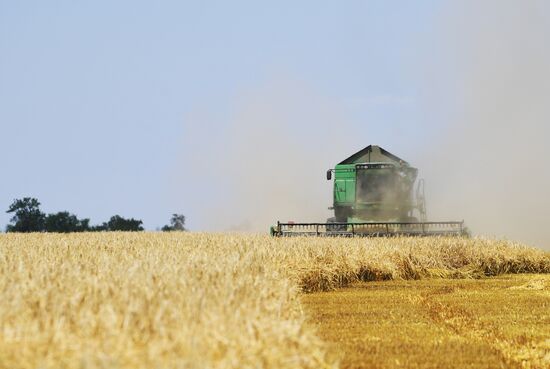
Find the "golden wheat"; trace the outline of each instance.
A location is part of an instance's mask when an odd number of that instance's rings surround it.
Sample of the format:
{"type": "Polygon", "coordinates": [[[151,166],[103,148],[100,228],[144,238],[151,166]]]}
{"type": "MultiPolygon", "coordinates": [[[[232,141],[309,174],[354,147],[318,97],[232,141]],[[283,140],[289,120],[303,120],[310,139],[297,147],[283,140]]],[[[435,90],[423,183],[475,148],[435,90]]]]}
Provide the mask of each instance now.
{"type": "Polygon", "coordinates": [[[423,280],[401,280],[360,283],[337,291],[313,293],[302,296],[301,301],[309,316],[310,323],[318,328],[318,333],[330,346],[331,353],[341,359],[341,368],[408,368],[412,369],[429,368],[550,368],[550,274],[508,275],[493,278],[460,280],[439,279],[423,280]]]}
{"type": "Polygon", "coordinates": [[[96,233],[63,235],[45,234],[0,234],[0,368],[306,368],[335,367],[336,363],[327,358],[324,344],[306,324],[299,299],[300,292],[334,289],[359,280],[412,279],[431,277],[467,278],[504,273],[550,272],[550,259],[547,253],[513,243],[478,239],[438,238],[412,239],[320,239],[308,238],[276,239],[261,235],[166,233],[96,233]]]}

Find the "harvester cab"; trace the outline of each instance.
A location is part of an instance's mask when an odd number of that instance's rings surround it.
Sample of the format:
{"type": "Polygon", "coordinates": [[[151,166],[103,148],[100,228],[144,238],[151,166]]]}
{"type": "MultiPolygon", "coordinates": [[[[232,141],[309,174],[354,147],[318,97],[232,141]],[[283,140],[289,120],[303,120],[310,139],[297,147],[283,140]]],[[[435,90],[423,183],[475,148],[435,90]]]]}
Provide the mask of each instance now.
{"type": "Polygon", "coordinates": [[[402,159],[375,145],[370,145],[354,154],[327,171],[326,178],[333,181],[333,204],[334,216],[328,219],[326,223],[279,223],[271,229],[271,233],[276,236],[310,235],[329,236],[355,236],[432,235],[461,235],[465,233],[463,222],[452,221],[442,222],[427,222],[424,188],[424,179],[417,180],[418,170],[402,159]]]}

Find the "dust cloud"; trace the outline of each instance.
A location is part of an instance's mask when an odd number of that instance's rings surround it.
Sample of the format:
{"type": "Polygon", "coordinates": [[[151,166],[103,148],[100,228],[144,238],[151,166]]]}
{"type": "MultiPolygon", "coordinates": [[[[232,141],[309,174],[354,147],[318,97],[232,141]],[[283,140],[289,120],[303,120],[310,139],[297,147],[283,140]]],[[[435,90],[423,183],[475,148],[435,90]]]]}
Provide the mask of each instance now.
{"type": "Polygon", "coordinates": [[[300,82],[277,78],[238,94],[228,114],[194,122],[189,149],[187,172],[195,183],[186,187],[197,193],[187,193],[186,197],[198,211],[192,216],[204,230],[251,230],[265,232],[268,226],[278,220],[323,221],[331,215],[331,183],[324,179],[325,171],[341,159],[369,144],[378,144],[403,157],[419,170],[419,176],[426,179],[428,220],[464,220],[474,234],[508,238],[550,249],[550,168],[548,163],[550,132],[550,3],[543,1],[487,0],[483,1],[457,1],[443,7],[431,32],[427,32],[419,42],[419,60],[407,60],[402,63],[418,76],[417,116],[415,121],[425,121],[404,137],[380,137],[379,129],[366,127],[385,122],[363,122],[360,130],[348,122],[347,111],[300,82]]]}
{"type": "Polygon", "coordinates": [[[277,78],[239,93],[223,125],[223,131],[206,133],[194,132],[197,137],[210,137],[210,144],[195,148],[195,155],[190,164],[195,177],[212,187],[206,191],[214,196],[204,200],[196,215],[198,224],[204,224],[206,230],[226,230],[267,232],[269,227],[277,221],[324,222],[333,212],[327,209],[332,203],[332,183],[326,180],[326,170],[335,166],[337,158],[349,156],[349,144],[347,134],[337,134],[345,128],[345,118],[329,99],[318,95],[304,83],[289,79],[277,78]]]}
{"type": "Polygon", "coordinates": [[[431,39],[425,54],[423,107],[432,126],[426,127],[427,135],[423,156],[417,163],[427,181],[428,215],[430,219],[463,218],[474,233],[523,241],[533,245],[550,249],[550,169],[549,161],[550,123],[550,3],[543,1],[491,1],[456,2],[443,11],[437,39],[431,39]]]}

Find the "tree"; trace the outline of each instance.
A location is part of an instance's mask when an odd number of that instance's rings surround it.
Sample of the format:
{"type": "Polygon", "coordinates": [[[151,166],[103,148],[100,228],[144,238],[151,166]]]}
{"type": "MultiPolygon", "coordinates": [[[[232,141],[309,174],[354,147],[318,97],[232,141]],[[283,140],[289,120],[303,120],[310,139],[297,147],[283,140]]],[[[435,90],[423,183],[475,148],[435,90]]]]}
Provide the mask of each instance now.
{"type": "Polygon", "coordinates": [[[91,231],[143,231],[144,229],[142,226],[143,223],[142,220],[137,220],[132,218],[126,219],[118,215],[114,215],[116,216],[111,217],[109,221],[99,226],[92,227],[91,231]]]}
{"type": "Polygon", "coordinates": [[[186,231],[185,226],[185,216],[181,214],[173,214],[171,219],[170,221],[171,225],[166,225],[162,227],[162,231],[186,231]]]}
{"type": "Polygon", "coordinates": [[[22,199],[15,199],[6,212],[9,213],[13,213],[14,215],[10,220],[11,224],[7,226],[6,231],[9,232],[44,232],[45,214],[40,211],[40,202],[35,198],[26,197],[22,199]]]}
{"type": "Polygon", "coordinates": [[[56,232],[60,233],[77,232],[82,232],[90,230],[89,219],[78,219],[77,216],[66,211],[53,214],[46,215],[45,222],[45,228],[46,232],[56,232]]]}
{"type": "Polygon", "coordinates": [[[100,225],[91,226],[90,229],[91,232],[95,232],[108,231],[107,224],[108,223],[104,223],[100,225]]]}

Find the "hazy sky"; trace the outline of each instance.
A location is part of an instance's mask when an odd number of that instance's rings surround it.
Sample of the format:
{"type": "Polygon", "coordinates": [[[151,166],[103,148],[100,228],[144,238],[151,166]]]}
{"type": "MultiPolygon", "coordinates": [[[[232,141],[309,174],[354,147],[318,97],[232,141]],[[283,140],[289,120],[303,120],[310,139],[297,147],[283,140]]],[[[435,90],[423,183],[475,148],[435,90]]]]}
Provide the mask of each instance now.
{"type": "MultiPolygon", "coordinates": [[[[277,1],[268,6],[257,2],[224,2],[218,1],[184,2],[99,1],[87,2],[0,1],[0,154],[3,160],[0,190],[0,209],[6,209],[14,198],[33,196],[38,197],[46,211],[68,210],[99,223],[114,214],[142,218],[148,230],[166,224],[172,212],[185,213],[192,228],[203,228],[194,215],[201,201],[208,201],[209,194],[200,191],[210,185],[195,176],[186,165],[188,157],[206,166],[219,164],[200,161],[191,145],[209,147],[224,139],[232,110],[241,97],[282,81],[302,86],[311,94],[332,102],[356,127],[356,132],[350,132],[350,147],[342,156],[374,142],[392,143],[396,129],[414,125],[419,116],[409,114],[415,107],[415,86],[407,72],[407,61],[414,52],[412,39],[427,30],[437,9],[436,2],[416,2],[358,1],[345,3],[277,1]],[[367,118],[378,123],[368,133],[363,125],[367,118]],[[207,128],[200,119],[210,121],[207,128]]],[[[0,225],[8,222],[8,215],[1,212],[0,225]]],[[[341,159],[335,156],[332,162],[322,164],[328,168],[341,159]]],[[[331,129],[337,129],[339,122],[335,121],[331,129]]],[[[321,147],[331,143],[319,142],[321,147]]]]}
{"type": "Polygon", "coordinates": [[[324,171],[368,144],[378,144],[417,166],[427,181],[428,216],[434,220],[463,219],[478,233],[510,237],[550,246],[550,229],[544,222],[550,202],[550,173],[545,162],[550,96],[550,37],[549,6],[541,0],[429,1],[330,1],[224,2],[60,1],[0,1],[0,155],[3,169],[0,185],[0,226],[9,222],[5,210],[14,198],[29,196],[38,197],[47,213],[66,209],[97,224],[115,214],[143,219],[147,230],[165,225],[173,212],[186,214],[190,229],[265,229],[278,219],[323,221],[331,204],[331,186],[324,178],[324,171]],[[526,227],[514,226],[520,219],[526,227]]]}

